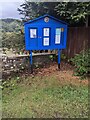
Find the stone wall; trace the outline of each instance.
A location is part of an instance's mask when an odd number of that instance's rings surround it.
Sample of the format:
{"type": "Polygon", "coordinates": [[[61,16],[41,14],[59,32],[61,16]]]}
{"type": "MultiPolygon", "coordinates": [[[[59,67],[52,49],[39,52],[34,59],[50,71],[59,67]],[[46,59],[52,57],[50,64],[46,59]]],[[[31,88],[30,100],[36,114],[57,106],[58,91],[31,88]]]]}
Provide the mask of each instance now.
{"type": "MultiPolygon", "coordinates": [[[[11,73],[26,69],[29,69],[30,71],[29,67],[30,69],[29,56],[30,55],[24,55],[10,56],[2,55],[2,57],[0,57],[0,58],[2,61],[2,63],[0,65],[2,64],[2,72],[1,70],[2,74],[3,75],[10,75],[11,73]]],[[[55,54],[47,53],[40,53],[38,54],[34,54],[33,57],[33,66],[36,67],[43,66],[45,64],[50,64],[50,63],[53,59],[55,57],[52,57],[56,55],[55,54]]]]}

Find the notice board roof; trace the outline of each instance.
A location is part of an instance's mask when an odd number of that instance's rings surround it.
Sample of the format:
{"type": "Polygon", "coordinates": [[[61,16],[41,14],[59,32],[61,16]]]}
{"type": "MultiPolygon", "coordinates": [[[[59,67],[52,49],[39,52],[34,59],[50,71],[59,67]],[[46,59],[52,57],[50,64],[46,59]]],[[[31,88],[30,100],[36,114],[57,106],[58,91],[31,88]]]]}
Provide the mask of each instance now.
{"type": "Polygon", "coordinates": [[[24,25],[31,23],[35,21],[37,21],[45,17],[49,17],[50,18],[63,24],[64,24],[68,25],[69,24],[65,22],[54,17],[47,14],[44,15],[32,20],[30,20],[24,23],[24,25]]]}

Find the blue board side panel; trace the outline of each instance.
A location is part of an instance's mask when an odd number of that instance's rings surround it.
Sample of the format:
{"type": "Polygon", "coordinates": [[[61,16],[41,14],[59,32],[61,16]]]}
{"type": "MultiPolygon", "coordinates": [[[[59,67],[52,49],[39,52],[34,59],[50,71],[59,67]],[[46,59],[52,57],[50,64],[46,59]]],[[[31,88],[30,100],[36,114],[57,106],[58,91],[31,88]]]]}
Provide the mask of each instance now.
{"type": "Polygon", "coordinates": [[[25,27],[25,46],[26,50],[30,50],[29,49],[30,44],[28,39],[29,39],[28,27],[26,25],[25,27]]]}
{"type": "Polygon", "coordinates": [[[64,42],[63,49],[66,48],[67,36],[67,25],[64,30],[64,37],[63,35],[64,39],[64,42]]]}

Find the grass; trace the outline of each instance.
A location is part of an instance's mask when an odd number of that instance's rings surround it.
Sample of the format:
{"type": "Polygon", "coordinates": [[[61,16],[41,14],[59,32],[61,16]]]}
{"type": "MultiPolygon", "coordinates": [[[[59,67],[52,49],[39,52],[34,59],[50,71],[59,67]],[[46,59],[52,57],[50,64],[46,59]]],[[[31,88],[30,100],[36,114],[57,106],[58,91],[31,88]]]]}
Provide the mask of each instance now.
{"type": "Polygon", "coordinates": [[[20,77],[12,78],[9,82],[5,83],[4,84],[5,87],[4,88],[2,94],[3,92],[3,106],[2,104],[3,115],[2,113],[3,118],[87,118],[88,116],[88,89],[87,85],[75,85],[69,84],[61,85],[58,79],[53,75],[47,77],[43,76],[27,77],[20,77]]]}

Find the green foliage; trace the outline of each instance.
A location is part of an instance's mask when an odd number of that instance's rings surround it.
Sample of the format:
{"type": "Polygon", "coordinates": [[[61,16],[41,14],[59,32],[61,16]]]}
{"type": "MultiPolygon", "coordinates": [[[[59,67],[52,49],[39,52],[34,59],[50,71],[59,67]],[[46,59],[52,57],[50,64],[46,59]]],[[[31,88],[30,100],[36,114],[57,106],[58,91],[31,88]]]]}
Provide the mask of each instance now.
{"type": "Polygon", "coordinates": [[[0,23],[1,27],[0,25],[0,31],[5,32],[19,32],[23,27],[22,22],[19,20],[7,18],[8,19],[0,19],[0,23]]]}
{"type": "Polygon", "coordinates": [[[9,49],[11,48],[16,51],[18,52],[22,50],[23,48],[24,50],[24,43],[25,45],[24,40],[24,35],[18,32],[19,33],[13,32],[14,33],[10,32],[12,33],[8,32],[3,32],[2,35],[2,47],[5,47],[9,49]]]}
{"type": "MultiPolygon", "coordinates": [[[[19,52],[24,48],[24,36],[25,35],[21,34],[21,30],[23,30],[23,26],[21,21],[19,20],[7,18],[8,19],[0,19],[0,33],[2,34],[0,34],[2,38],[2,46],[1,47],[10,49],[11,48],[16,51],[19,52]]],[[[5,54],[5,51],[4,52],[5,54]]]]}
{"type": "Polygon", "coordinates": [[[90,14],[90,2],[80,2],[82,3],[78,2],[53,2],[55,3],[51,2],[30,2],[27,0],[24,4],[20,5],[20,9],[19,7],[18,10],[20,14],[24,15],[24,17],[22,19],[26,21],[29,19],[33,19],[39,16],[43,15],[47,13],[56,17],[62,20],[67,21],[68,21],[68,23],[73,25],[74,24],[79,24],[83,25],[84,24],[88,21],[88,17],[90,14]]]}
{"type": "Polygon", "coordinates": [[[49,55],[49,59],[52,61],[56,61],[57,59],[57,55],[55,54],[53,55],[49,55]]]}
{"type": "Polygon", "coordinates": [[[61,59],[63,60],[67,59],[66,58],[65,54],[61,54],[61,59]]]}
{"type": "Polygon", "coordinates": [[[71,60],[75,66],[77,68],[75,69],[76,75],[82,76],[85,76],[89,74],[90,72],[90,48],[89,50],[83,51],[79,54],[78,54],[73,58],[71,60]]]}
{"type": "Polygon", "coordinates": [[[52,62],[54,58],[54,56],[53,55],[49,55],[49,58],[52,62]]]}
{"type": "Polygon", "coordinates": [[[61,2],[63,3],[59,3],[55,8],[55,11],[57,11],[57,14],[64,18],[65,18],[69,21],[71,22],[69,23],[74,23],[75,22],[76,23],[80,21],[81,23],[81,21],[85,23],[86,23],[87,19],[86,21],[88,15],[90,15],[90,2],[83,2],[85,3],[81,2],[61,2]]]}
{"type": "Polygon", "coordinates": [[[21,5],[20,6],[18,9],[19,13],[25,16],[22,18],[25,22],[26,21],[29,19],[33,19],[40,16],[48,13],[48,14],[56,16],[54,15],[56,15],[56,11],[54,11],[55,6],[59,3],[55,2],[53,5],[53,2],[29,2],[28,0],[26,1],[25,2],[25,3],[21,5]]]}

